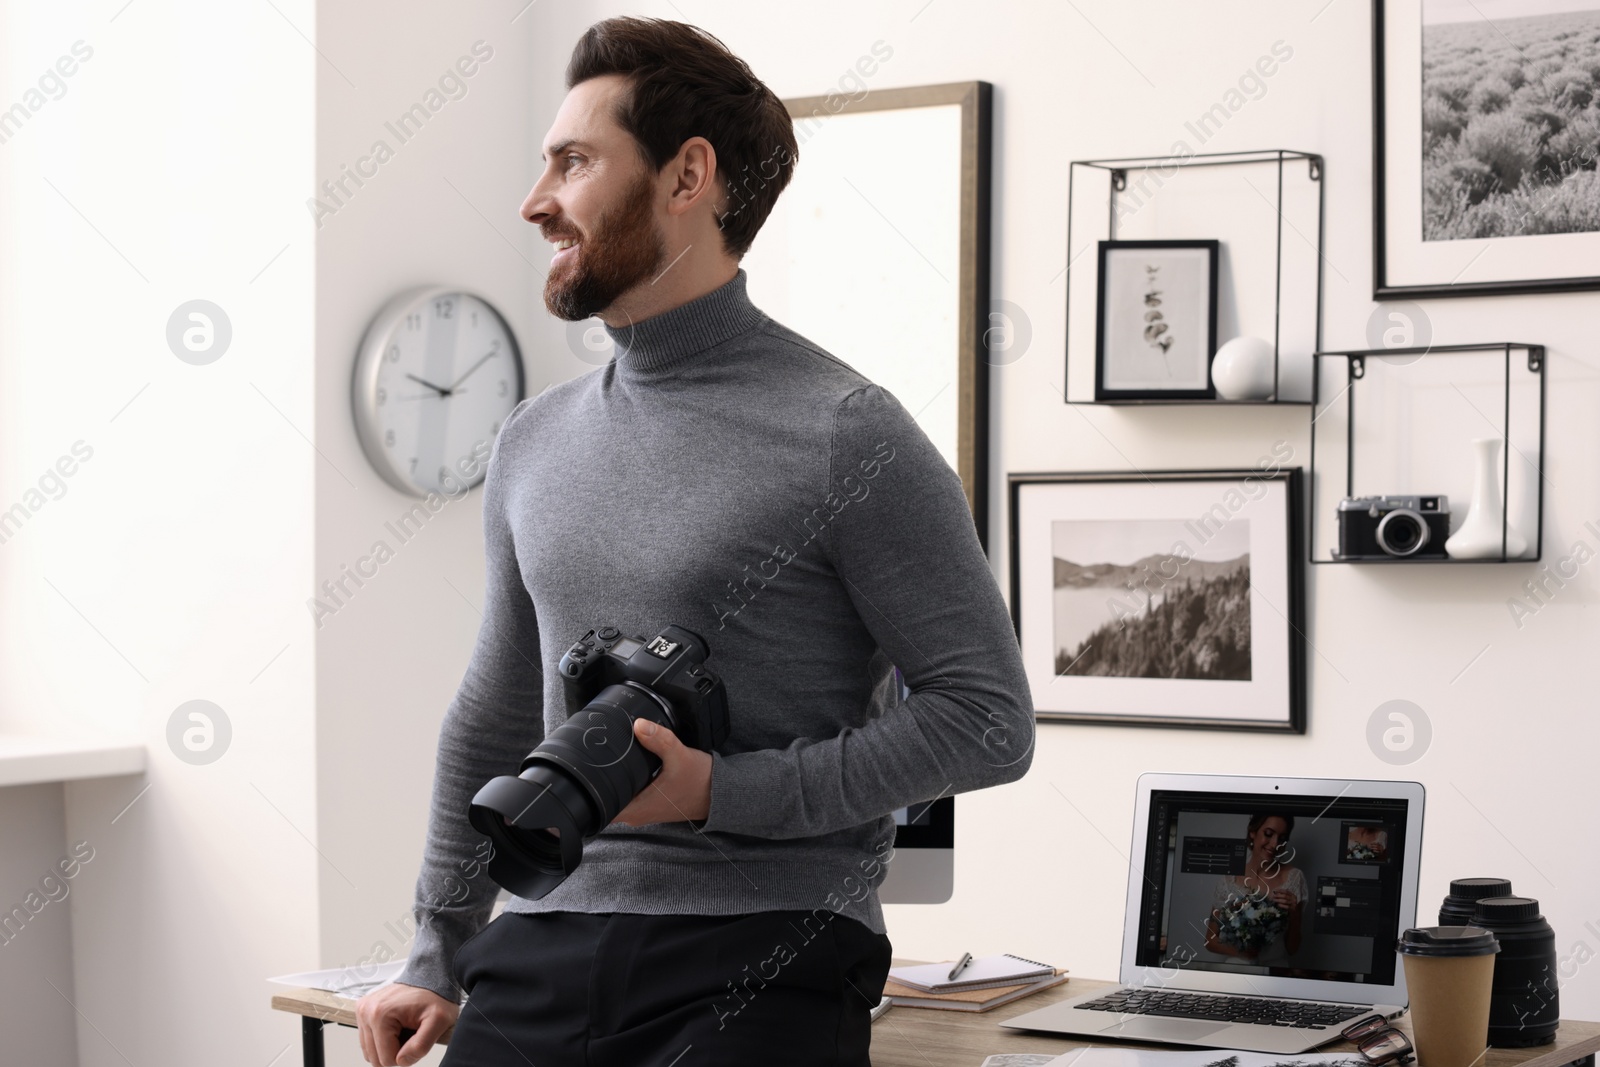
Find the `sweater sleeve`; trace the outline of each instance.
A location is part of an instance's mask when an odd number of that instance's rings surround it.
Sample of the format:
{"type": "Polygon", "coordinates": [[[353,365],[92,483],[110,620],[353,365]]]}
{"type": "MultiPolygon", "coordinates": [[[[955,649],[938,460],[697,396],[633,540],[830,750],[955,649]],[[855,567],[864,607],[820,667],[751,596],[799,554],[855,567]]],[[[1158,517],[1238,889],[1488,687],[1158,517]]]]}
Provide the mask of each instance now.
{"type": "Polygon", "coordinates": [[[863,386],[844,398],[835,411],[826,491],[845,501],[822,537],[825,550],[858,615],[887,659],[901,670],[911,695],[859,728],[846,728],[828,739],[799,738],[784,748],[713,756],[710,811],[703,828],[771,838],[814,836],[870,821],[915,802],[1012,781],[1023,776],[1031,761],[1034,732],[1032,701],[1014,628],[980,543],[959,477],[896,399],[878,386],[863,386]]]}
{"type": "Polygon", "coordinates": [[[491,852],[488,842],[467,820],[468,803],[482,785],[497,775],[516,774],[521,761],[543,736],[542,675],[538,627],[533,604],[522,578],[505,509],[505,464],[498,459],[499,448],[521,407],[507,419],[489,462],[483,493],[486,587],[480,629],[465,674],[441,724],[425,847],[413,908],[417,928],[410,955],[397,981],[430,990],[454,1002],[461,996],[451,968],[455,951],[486,923],[499,890],[485,870],[491,852]]]}

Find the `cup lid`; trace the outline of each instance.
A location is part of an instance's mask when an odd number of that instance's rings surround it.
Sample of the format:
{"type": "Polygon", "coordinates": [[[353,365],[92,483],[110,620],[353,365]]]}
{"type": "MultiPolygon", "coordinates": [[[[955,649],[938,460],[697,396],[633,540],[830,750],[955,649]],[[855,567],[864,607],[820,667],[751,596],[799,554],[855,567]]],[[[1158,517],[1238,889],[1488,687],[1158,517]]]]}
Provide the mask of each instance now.
{"type": "Polygon", "coordinates": [[[1476,926],[1438,926],[1408,929],[1401,935],[1396,950],[1403,955],[1439,957],[1462,957],[1490,955],[1500,952],[1499,942],[1492,932],[1476,926]]]}

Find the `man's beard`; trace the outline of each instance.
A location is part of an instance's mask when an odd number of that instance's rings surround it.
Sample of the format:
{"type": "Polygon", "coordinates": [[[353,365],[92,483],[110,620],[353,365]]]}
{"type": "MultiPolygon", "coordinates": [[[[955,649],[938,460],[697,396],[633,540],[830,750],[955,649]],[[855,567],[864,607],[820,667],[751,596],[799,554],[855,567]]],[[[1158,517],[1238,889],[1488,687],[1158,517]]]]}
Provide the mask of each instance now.
{"type": "MultiPolygon", "coordinates": [[[[653,276],[665,257],[665,244],[656,229],[653,216],[654,180],[647,170],[624,194],[620,204],[602,213],[593,230],[577,247],[575,261],[552,269],[547,277],[543,298],[550,313],[567,321],[579,321],[598,314],[643,280],[653,276]]],[[[563,228],[544,234],[548,237],[577,237],[581,235],[563,228]]]]}

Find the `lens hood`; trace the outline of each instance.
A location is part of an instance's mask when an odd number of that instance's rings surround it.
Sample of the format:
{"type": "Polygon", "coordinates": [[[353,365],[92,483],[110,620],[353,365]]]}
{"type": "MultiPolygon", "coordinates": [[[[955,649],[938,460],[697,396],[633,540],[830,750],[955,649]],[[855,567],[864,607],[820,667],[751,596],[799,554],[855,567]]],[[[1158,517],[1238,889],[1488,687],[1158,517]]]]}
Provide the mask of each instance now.
{"type": "Polygon", "coordinates": [[[524,777],[500,776],[485,784],[474,797],[468,811],[469,822],[492,841],[493,854],[486,868],[495,883],[526,899],[539,899],[560,884],[581,862],[584,828],[596,818],[587,797],[566,778],[545,767],[531,768],[524,777]]]}

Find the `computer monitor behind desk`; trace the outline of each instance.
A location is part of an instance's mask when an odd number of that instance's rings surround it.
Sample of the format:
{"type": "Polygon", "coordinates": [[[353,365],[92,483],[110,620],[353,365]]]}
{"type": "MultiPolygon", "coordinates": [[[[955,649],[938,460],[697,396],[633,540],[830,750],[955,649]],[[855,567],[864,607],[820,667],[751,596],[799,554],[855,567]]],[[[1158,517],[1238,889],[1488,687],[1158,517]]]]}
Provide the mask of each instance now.
{"type": "MultiPolygon", "coordinates": [[[[895,812],[896,832],[893,856],[884,882],[879,886],[878,895],[882,903],[935,904],[948,902],[953,894],[954,796],[944,796],[931,801],[917,803],[895,812]]],[[[897,669],[896,677],[901,679],[900,692],[902,702],[911,693],[897,669]]]]}
{"type": "Polygon", "coordinates": [[[934,904],[948,902],[953,894],[954,846],[954,797],[946,796],[930,802],[923,802],[895,812],[896,832],[893,856],[884,882],[879,886],[878,895],[881,903],[918,904],[934,904]]]}

